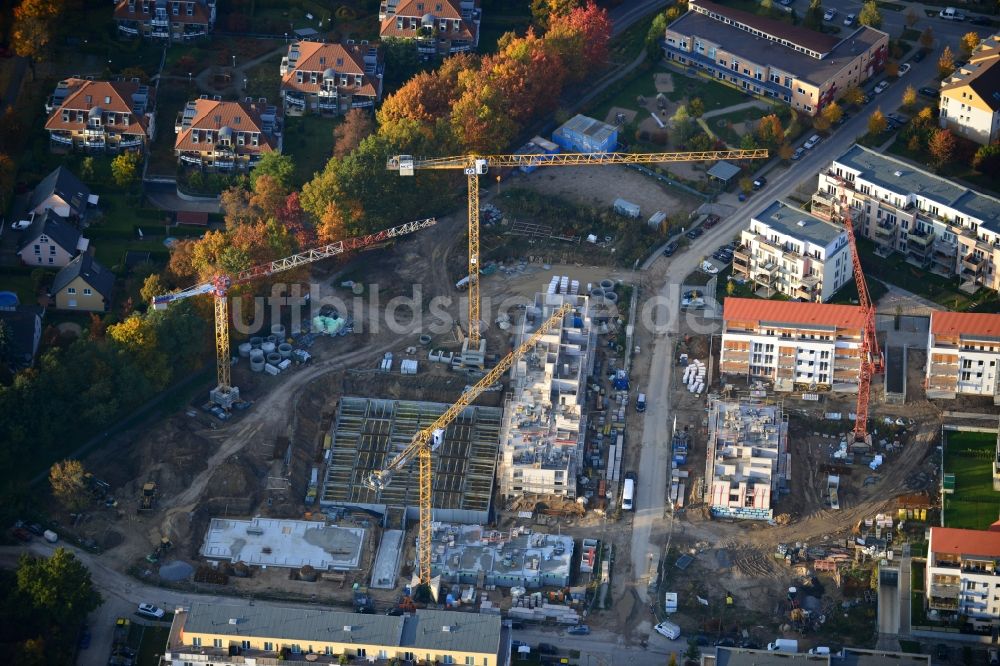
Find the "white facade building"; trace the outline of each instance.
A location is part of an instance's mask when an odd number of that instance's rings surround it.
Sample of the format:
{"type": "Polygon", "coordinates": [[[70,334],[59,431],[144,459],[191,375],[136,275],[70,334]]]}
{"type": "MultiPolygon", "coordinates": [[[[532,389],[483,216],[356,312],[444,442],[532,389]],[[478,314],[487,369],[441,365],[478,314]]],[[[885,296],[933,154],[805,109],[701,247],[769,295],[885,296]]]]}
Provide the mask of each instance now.
{"type": "Polygon", "coordinates": [[[1000,627],[1000,520],[987,530],[976,530],[934,527],[930,529],[927,563],[925,574],[925,596],[929,608],[945,614],[965,615],[977,628],[1000,627]]]}
{"type": "Polygon", "coordinates": [[[772,382],[776,391],[793,391],[796,387],[806,390],[826,388],[842,392],[857,392],[859,379],[861,342],[864,319],[857,306],[773,301],[729,297],[724,302],[722,344],[720,352],[720,372],[727,376],[772,382]]]}
{"type": "Polygon", "coordinates": [[[1000,359],[1000,315],[996,314],[936,311],[931,314],[928,342],[928,362],[926,366],[927,394],[929,398],[953,398],[960,394],[998,397],[997,366],[1000,359]]]}
{"type": "Polygon", "coordinates": [[[573,303],[577,309],[564,317],[562,325],[543,336],[532,353],[525,354],[511,369],[511,389],[505,408],[500,440],[501,458],[500,490],[503,497],[516,497],[524,494],[557,495],[574,499],[576,495],[576,478],[581,468],[586,425],[583,411],[586,395],[586,378],[592,371],[595,336],[588,311],[588,298],[582,295],[560,294],[537,294],[534,305],[526,308],[520,339],[530,336],[564,302],[573,303]]]}
{"type": "Polygon", "coordinates": [[[846,233],[841,227],[816,217],[798,208],[780,201],[775,201],[759,215],[751,219],[750,226],[741,232],[741,245],[734,254],[733,274],[748,279],[767,298],[779,292],[795,299],[820,302],[824,302],[852,278],[851,256],[846,233]]]}

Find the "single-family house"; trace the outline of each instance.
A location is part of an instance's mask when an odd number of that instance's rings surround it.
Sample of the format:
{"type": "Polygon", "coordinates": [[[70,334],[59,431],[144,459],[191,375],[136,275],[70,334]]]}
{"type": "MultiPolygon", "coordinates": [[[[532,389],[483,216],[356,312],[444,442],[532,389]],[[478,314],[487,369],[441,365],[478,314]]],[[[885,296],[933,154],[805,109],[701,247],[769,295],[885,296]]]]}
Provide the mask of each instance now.
{"type": "Polygon", "coordinates": [[[80,219],[84,217],[89,203],[96,203],[97,197],[90,194],[89,188],[76,177],[70,170],[63,166],[59,166],[41,181],[33,190],[21,219],[29,219],[32,213],[39,215],[43,214],[49,209],[60,217],[72,219],[80,219]]]}
{"type": "Polygon", "coordinates": [[[106,312],[110,305],[114,287],[115,277],[110,270],[102,266],[87,252],[75,258],[57,274],[50,292],[55,301],[55,309],[94,312],[106,312]]]}
{"type": "Polygon", "coordinates": [[[78,254],[87,250],[90,241],[83,237],[75,225],[50,209],[40,214],[32,213],[30,226],[24,231],[16,251],[24,265],[55,268],[66,266],[78,254]]]}

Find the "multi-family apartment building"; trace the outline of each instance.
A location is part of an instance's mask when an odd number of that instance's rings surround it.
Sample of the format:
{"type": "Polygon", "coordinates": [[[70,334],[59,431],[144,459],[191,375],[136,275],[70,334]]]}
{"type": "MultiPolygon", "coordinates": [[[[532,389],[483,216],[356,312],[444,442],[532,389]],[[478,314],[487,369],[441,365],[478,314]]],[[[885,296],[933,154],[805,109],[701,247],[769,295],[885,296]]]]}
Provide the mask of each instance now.
{"type": "Polygon", "coordinates": [[[71,78],[59,82],[46,104],[47,120],[45,126],[50,138],[50,147],[53,152],[76,151],[116,153],[127,150],[144,151],[155,135],[155,89],[140,83],[139,79],[112,81],[99,81],[77,78],[71,78]]]}
{"type": "Polygon", "coordinates": [[[988,145],[1000,140],[1000,35],[993,35],[982,42],[972,53],[968,63],[960,67],[942,82],[939,103],[939,120],[941,127],[951,129],[959,135],[981,144],[988,145]]]}
{"type": "Polygon", "coordinates": [[[837,214],[836,207],[849,206],[857,233],[875,242],[875,253],[885,257],[894,252],[904,255],[911,264],[947,277],[960,277],[960,289],[973,293],[983,286],[993,289],[1000,289],[1000,199],[977,192],[921,169],[905,161],[856,145],[832,162],[829,168],[819,173],[818,190],[812,197],[812,212],[824,220],[837,214]]]}
{"type": "Polygon", "coordinates": [[[481,17],[480,0],[383,0],[379,9],[380,37],[383,41],[391,39],[413,39],[419,54],[426,57],[441,56],[473,50],[478,46],[481,17]]]}
{"type": "Polygon", "coordinates": [[[216,0],[116,0],[114,12],[114,19],[117,23],[119,34],[123,37],[146,37],[162,39],[170,41],[185,41],[207,36],[213,30],[216,19],[216,0]]]}
{"type": "Polygon", "coordinates": [[[281,138],[278,129],[278,116],[276,107],[268,105],[264,97],[255,102],[250,97],[242,101],[223,101],[204,97],[190,101],[178,115],[175,124],[175,152],[181,164],[190,164],[214,171],[243,171],[252,168],[265,153],[281,150],[281,138]]]}
{"type": "Polygon", "coordinates": [[[932,527],[929,538],[924,590],[928,608],[948,616],[965,616],[978,630],[1000,626],[1000,520],[987,530],[978,530],[932,527]]]}
{"type": "Polygon", "coordinates": [[[858,307],[807,302],[788,302],[728,297],[724,300],[722,343],[720,354],[720,372],[724,375],[772,382],[776,391],[792,391],[796,386],[806,389],[826,388],[843,392],[857,392],[859,379],[860,355],[864,318],[858,307]]]}
{"type": "Polygon", "coordinates": [[[713,516],[738,519],[769,520],[773,518],[773,502],[787,479],[790,466],[787,448],[788,421],[780,406],[752,400],[740,401],[713,400],[709,406],[707,456],[711,480],[706,489],[706,501],[713,516]]]}
{"type": "Polygon", "coordinates": [[[291,114],[314,113],[341,115],[353,108],[374,108],[377,101],[381,99],[384,67],[378,48],[366,41],[349,40],[344,44],[337,44],[302,41],[291,44],[280,66],[282,96],[285,112],[291,114]]]}
{"type": "Polygon", "coordinates": [[[929,398],[953,398],[959,395],[976,395],[992,397],[996,400],[1000,399],[997,375],[1000,358],[1000,314],[935,311],[931,314],[928,337],[928,360],[926,366],[926,390],[929,398]]]}
{"type": "Polygon", "coordinates": [[[847,235],[843,228],[829,221],[820,219],[797,207],[780,201],[775,201],[757,216],[751,218],[749,228],[741,231],[741,246],[734,251],[733,275],[749,281],[764,298],[780,293],[797,300],[826,302],[852,277],[852,261],[847,235]]]}
{"type": "Polygon", "coordinates": [[[688,11],[666,28],[664,46],[667,59],[685,66],[699,69],[713,78],[735,85],[748,92],[785,101],[793,108],[812,115],[839,97],[850,87],[859,85],[883,69],[888,56],[888,34],[866,26],[850,29],[842,36],[834,36],[704,0],[692,0],[688,11]]]}
{"type": "Polygon", "coordinates": [[[520,333],[521,340],[529,336],[565,302],[573,303],[576,311],[564,317],[562,324],[543,336],[533,351],[524,355],[511,369],[511,390],[505,406],[500,439],[500,492],[505,498],[527,494],[554,495],[575,499],[577,474],[582,469],[586,419],[584,410],[586,395],[586,379],[592,370],[595,336],[589,314],[587,296],[555,293],[536,295],[534,303],[526,309],[520,333]]]}
{"type": "Polygon", "coordinates": [[[175,612],[162,661],[169,666],[210,663],[220,666],[250,664],[287,664],[291,666],[325,665],[346,663],[471,664],[478,666],[500,666],[509,662],[510,634],[502,627],[500,615],[422,609],[399,616],[354,613],[315,607],[296,607],[278,606],[258,601],[243,605],[197,602],[175,612]]]}

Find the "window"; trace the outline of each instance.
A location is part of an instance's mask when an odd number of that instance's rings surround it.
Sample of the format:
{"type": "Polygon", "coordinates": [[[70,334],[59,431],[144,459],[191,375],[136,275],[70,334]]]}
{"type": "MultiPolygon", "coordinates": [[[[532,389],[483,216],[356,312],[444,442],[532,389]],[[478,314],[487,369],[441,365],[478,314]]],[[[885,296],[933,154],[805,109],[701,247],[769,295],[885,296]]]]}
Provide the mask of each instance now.
{"type": "Polygon", "coordinates": [[[213,639],[213,647],[219,648],[223,647],[222,643],[222,639],[213,639]]]}
{"type": "MultiPolygon", "coordinates": [[[[193,637],[192,640],[192,645],[195,647],[200,647],[202,643],[201,638],[199,637],[193,637]]],[[[73,303],[75,302],[70,302],[73,303]]]]}
{"type": "Polygon", "coordinates": [[[382,660],[385,660],[389,658],[388,653],[388,651],[384,649],[380,649],[378,652],[378,658],[382,660]]]}
{"type": "Polygon", "coordinates": [[[241,647],[244,649],[250,649],[251,647],[251,642],[248,640],[245,640],[241,641],[241,647]]]}
{"type": "Polygon", "coordinates": [[[87,296],[91,296],[92,294],[92,289],[88,288],[84,288],[83,293],[83,295],[87,296]]]}
{"type": "Polygon", "coordinates": [[[32,246],[34,247],[34,254],[39,255],[41,254],[40,250],[40,246],[36,244],[36,245],[32,246]]]}
{"type": "Polygon", "coordinates": [[[263,646],[264,651],[274,651],[274,644],[271,642],[264,641],[263,646]]]}
{"type": "Polygon", "coordinates": [[[76,293],[76,288],[72,287],[70,287],[67,289],[67,293],[71,295],[75,295],[76,293]]]}
{"type": "Polygon", "coordinates": [[[441,661],[445,664],[454,664],[454,658],[450,655],[443,655],[441,661]]]}
{"type": "Polygon", "coordinates": [[[465,661],[466,666],[474,666],[475,662],[475,658],[471,656],[466,656],[465,661]]]}
{"type": "Polygon", "coordinates": [[[48,259],[48,263],[50,264],[54,264],[54,259],[51,255],[48,259]]]}
{"type": "Polygon", "coordinates": [[[365,657],[367,656],[365,648],[358,648],[357,651],[357,656],[360,657],[365,657]]]}
{"type": "Polygon", "coordinates": [[[49,246],[50,250],[50,255],[55,255],[56,253],[56,247],[55,245],[51,245],[49,246]]]}

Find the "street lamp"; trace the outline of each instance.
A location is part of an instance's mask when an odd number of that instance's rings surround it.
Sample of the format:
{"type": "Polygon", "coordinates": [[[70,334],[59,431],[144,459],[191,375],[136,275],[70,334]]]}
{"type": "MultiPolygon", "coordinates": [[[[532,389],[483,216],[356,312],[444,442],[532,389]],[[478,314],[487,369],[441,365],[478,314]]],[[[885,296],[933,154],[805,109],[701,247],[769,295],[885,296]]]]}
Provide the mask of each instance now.
{"type": "Polygon", "coordinates": [[[189,86],[192,82],[192,72],[189,72],[189,86]]]}
{"type": "Polygon", "coordinates": [[[233,65],[234,70],[236,66],[236,58],[234,54],[232,57],[233,65]]]}

